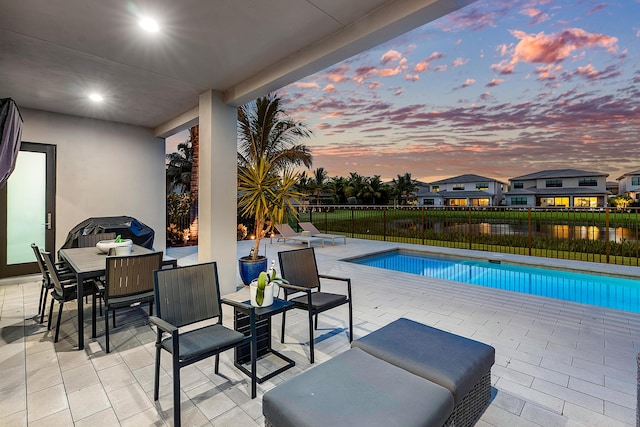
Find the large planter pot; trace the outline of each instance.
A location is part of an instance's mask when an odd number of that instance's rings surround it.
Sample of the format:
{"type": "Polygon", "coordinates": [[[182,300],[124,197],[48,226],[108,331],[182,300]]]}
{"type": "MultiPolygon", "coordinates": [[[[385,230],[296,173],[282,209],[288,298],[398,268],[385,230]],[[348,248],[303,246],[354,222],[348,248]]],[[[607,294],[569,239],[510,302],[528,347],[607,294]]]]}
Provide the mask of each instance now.
{"type": "Polygon", "coordinates": [[[260,257],[256,260],[252,260],[247,256],[239,259],[239,269],[240,275],[242,280],[245,285],[249,285],[252,281],[258,277],[260,272],[265,271],[266,273],[267,269],[268,261],[266,257],[260,257]]]}

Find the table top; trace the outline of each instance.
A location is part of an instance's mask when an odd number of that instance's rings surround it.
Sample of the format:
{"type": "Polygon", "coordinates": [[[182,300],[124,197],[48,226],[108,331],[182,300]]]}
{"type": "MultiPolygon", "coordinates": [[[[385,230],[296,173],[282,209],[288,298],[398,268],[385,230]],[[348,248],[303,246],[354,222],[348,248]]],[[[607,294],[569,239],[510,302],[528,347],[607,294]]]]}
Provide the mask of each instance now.
{"type": "MultiPolygon", "coordinates": [[[[257,317],[268,316],[274,315],[280,313],[289,309],[293,307],[293,302],[278,298],[274,298],[273,304],[263,307],[255,307],[255,313],[257,317]]],[[[246,311],[247,313],[251,306],[250,300],[238,302],[246,307],[246,311]]],[[[240,309],[237,305],[235,308],[240,309]]]]}
{"type": "MultiPolygon", "coordinates": [[[[60,258],[64,260],[77,273],[103,273],[106,269],[106,260],[107,254],[100,251],[94,246],[90,247],[61,249],[59,253],[60,258]]],[[[138,245],[133,244],[131,255],[141,255],[154,252],[154,251],[138,245]]]]}

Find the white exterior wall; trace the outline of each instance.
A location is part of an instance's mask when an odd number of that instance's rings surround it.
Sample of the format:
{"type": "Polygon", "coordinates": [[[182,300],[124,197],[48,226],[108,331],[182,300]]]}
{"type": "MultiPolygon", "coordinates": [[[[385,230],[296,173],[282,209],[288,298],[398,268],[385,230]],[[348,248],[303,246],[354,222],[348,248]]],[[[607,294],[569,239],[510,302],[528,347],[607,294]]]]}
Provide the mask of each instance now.
{"type": "Polygon", "coordinates": [[[164,139],[154,137],[152,129],[21,108],[24,124],[22,136],[23,141],[57,145],[56,221],[55,246],[56,252],[66,239],[68,232],[76,225],[89,217],[128,215],[136,218],[155,230],[154,249],[164,250],[166,245],[165,150],[164,139]]]}
{"type": "MultiPolygon", "coordinates": [[[[596,178],[597,180],[597,186],[591,187],[582,187],[602,191],[606,191],[606,176],[589,177],[580,177],[558,178],[552,178],[538,179],[536,183],[537,188],[543,189],[546,188],[546,181],[549,179],[557,179],[562,180],[562,188],[579,188],[579,182],[581,179],[596,178]]],[[[527,184],[525,181],[525,188],[527,188],[527,184]]]]}

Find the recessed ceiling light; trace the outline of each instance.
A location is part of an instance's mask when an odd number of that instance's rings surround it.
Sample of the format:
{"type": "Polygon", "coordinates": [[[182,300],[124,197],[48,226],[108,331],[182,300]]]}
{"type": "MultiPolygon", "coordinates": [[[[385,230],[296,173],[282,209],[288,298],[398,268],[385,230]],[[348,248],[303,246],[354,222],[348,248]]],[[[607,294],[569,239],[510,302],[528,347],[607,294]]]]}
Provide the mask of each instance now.
{"type": "Polygon", "coordinates": [[[150,18],[143,18],[138,21],[140,22],[139,23],[140,27],[150,32],[157,32],[159,31],[159,27],[157,23],[157,22],[150,18]]]}
{"type": "Polygon", "coordinates": [[[89,97],[90,99],[95,102],[99,102],[103,101],[104,97],[99,94],[95,93],[93,93],[89,95],[89,97]]]}

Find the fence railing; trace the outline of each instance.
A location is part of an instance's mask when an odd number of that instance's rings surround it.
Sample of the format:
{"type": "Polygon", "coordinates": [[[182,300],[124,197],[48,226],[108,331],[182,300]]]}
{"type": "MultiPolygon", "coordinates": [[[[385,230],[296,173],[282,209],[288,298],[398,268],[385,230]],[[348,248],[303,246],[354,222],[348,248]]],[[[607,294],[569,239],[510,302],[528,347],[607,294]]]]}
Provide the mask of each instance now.
{"type": "Polygon", "coordinates": [[[486,207],[414,207],[321,205],[317,207],[307,207],[299,212],[299,221],[311,221],[320,231],[356,238],[488,251],[515,254],[636,266],[640,266],[640,241],[639,236],[640,208],[598,208],[594,209],[486,207]]]}

